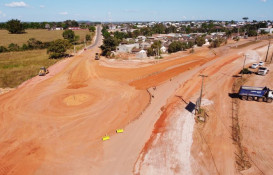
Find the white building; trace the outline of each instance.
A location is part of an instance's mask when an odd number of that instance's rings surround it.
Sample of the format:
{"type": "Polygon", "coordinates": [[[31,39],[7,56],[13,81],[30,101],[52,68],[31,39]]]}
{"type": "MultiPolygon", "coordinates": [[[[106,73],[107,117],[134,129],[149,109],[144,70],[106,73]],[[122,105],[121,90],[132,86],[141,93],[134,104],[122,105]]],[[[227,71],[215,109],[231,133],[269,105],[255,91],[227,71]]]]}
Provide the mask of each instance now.
{"type": "Polygon", "coordinates": [[[140,50],[142,51],[139,51],[136,55],[137,58],[147,58],[147,54],[145,50],[140,50]]]}
{"type": "Polygon", "coordinates": [[[270,33],[268,34],[272,34],[273,32],[273,28],[259,28],[258,33],[262,33],[261,32],[263,29],[264,31],[270,33]]]}
{"type": "Polygon", "coordinates": [[[166,53],[167,52],[167,48],[164,46],[163,45],[160,49],[160,50],[162,53],[166,53]]]}
{"type": "Polygon", "coordinates": [[[135,48],[139,49],[139,44],[137,43],[135,44],[120,45],[118,46],[116,52],[121,53],[131,53],[134,47],[135,48]]]}

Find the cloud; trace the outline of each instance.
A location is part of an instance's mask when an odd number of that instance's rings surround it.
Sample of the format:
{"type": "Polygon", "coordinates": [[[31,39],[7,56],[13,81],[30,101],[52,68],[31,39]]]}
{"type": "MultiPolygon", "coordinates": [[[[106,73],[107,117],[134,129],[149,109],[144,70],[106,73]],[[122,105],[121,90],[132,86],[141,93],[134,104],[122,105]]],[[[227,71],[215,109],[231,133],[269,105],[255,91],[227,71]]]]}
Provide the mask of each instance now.
{"type": "Polygon", "coordinates": [[[40,5],[40,8],[45,8],[45,5],[40,5]]]}
{"type": "Polygon", "coordinates": [[[6,17],[6,14],[1,11],[0,12],[0,19],[2,17],[6,17]]]}
{"type": "Polygon", "coordinates": [[[68,15],[68,12],[61,12],[58,14],[63,15],[68,15]]]}
{"type": "Polygon", "coordinates": [[[263,2],[267,2],[267,0],[260,0],[263,2]]]}
{"type": "Polygon", "coordinates": [[[186,16],[182,16],[182,20],[183,18],[184,20],[188,18],[186,16]]]}
{"type": "Polygon", "coordinates": [[[15,7],[27,7],[28,6],[25,2],[21,1],[19,2],[13,2],[6,4],[5,5],[5,6],[14,8],[15,7]]]}
{"type": "Polygon", "coordinates": [[[129,9],[125,9],[124,12],[129,13],[138,13],[139,11],[140,10],[129,9]]]}

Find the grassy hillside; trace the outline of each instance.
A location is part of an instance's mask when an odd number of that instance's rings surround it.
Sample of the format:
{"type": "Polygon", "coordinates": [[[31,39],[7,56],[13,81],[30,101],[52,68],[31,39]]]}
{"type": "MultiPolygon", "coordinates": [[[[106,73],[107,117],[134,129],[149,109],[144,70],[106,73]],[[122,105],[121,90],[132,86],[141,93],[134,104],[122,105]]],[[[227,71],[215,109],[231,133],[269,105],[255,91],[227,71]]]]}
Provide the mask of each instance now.
{"type": "Polygon", "coordinates": [[[47,56],[46,50],[31,50],[33,51],[16,52],[12,52],[4,53],[0,54],[0,87],[15,87],[19,85],[23,82],[37,75],[39,71],[39,68],[43,66],[48,67],[53,64],[60,60],[48,59],[48,54],[47,56]]]}
{"type": "MultiPolygon", "coordinates": [[[[0,42],[0,46],[4,46],[7,47],[10,43],[14,43],[19,45],[20,46],[25,43],[31,38],[34,38],[43,42],[47,42],[52,41],[57,39],[61,39],[63,38],[62,35],[63,31],[51,31],[40,29],[30,29],[25,31],[27,32],[23,34],[9,34],[7,30],[0,30],[0,35],[1,37],[0,42]]],[[[75,34],[80,36],[80,41],[84,41],[86,34],[90,34],[92,37],[92,34],[87,30],[81,30],[79,31],[75,31],[75,34]]]]}
{"type": "MultiPolygon", "coordinates": [[[[30,50],[28,51],[12,52],[0,53],[0,87],[4,88],[9,87],[15,87],[19,85],[23,82],[37,75],[39,71],[39,68],[43,66],[48,67],[60,60],[48,59],[50,55],[47,55],[46,50],[30,50]]],[[[43,42],[47,42],[63,38],[62,35],[63,31],[54,31],[42,30],[39,29],[35,30],[26,30],[26,34],[10,34],[5,30],[0,30],[0,46],[5,46],[7,47],[10,43],[14,43],[20,46],[28,41],[30,38],[34,38],[43,42]]],[[[86,34],[90,34],[92,38],[95,33],[91,33],[87,30],[88,31],[84,30],[80,31],[75,31],[75,34],[80,36],[80,41],[84,41],[86,34]]],[[[76,46],[76,49],[79,50],[85,46],[82,44],[76,46]]],[[[73,51],[73,47],[67,52],[72,53],[73,51]]]]}

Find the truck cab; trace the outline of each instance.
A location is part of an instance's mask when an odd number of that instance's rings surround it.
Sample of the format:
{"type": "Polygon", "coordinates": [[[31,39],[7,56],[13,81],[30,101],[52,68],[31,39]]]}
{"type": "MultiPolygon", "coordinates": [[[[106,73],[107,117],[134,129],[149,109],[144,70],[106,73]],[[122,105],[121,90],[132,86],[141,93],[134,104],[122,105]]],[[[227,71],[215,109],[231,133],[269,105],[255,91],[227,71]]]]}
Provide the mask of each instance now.
{"type": "Polygon", "coordinates": [[[273,91],[271,89],[268,93],[268,98],[269,98],[273,99],[273,91]]]}

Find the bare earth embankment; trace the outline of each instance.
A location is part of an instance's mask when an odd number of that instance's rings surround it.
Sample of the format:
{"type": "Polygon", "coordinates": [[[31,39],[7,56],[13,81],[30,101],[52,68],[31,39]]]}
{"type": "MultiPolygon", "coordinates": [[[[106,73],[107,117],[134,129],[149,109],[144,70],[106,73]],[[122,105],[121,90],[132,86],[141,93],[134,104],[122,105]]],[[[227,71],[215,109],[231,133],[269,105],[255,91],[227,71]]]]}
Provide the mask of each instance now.
{"type": "Polygon", "coordinates": [[[50,74],[44,78],[36,77],[26,82],[17,89],[0,96],[0,174],[111,174],[115,175],[146,174],[235,174],[234,147],[232,143],[230,132],[231,120],[229,114],[231,100],[228,95],[231,89],[233,81],[233,75],[240,70],[243,60],[242,53],[265,44],[261,42],[239,50],[235,50],[225,47],[217,49],[215,55],[207,48],[202,48],[190,55],[173,55],[157,63],[131,67],[107,66],[101,61],[94,61],[94,54],[100,50],[96,47],[81,54],[51,67],[50,74]],[[200,86],[200,73],[210,75],[206,81],[205,96],[210,116],[205,124],[196,124],[193,115],[184,110],[185,104],[182,100],[195,102],[200,86]],[[102,142],[101,137],[108,133],[112,139],[106,142],[102,142]],[[125,133],[117,135],[114,131],[119,128],[125,128],[125,133]]]}

